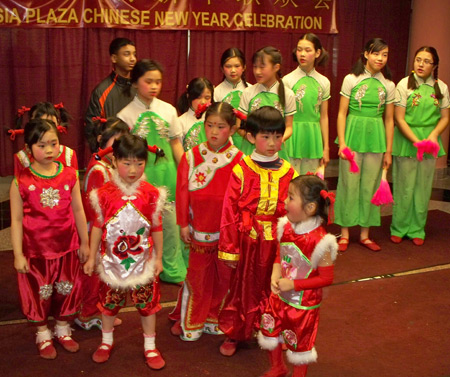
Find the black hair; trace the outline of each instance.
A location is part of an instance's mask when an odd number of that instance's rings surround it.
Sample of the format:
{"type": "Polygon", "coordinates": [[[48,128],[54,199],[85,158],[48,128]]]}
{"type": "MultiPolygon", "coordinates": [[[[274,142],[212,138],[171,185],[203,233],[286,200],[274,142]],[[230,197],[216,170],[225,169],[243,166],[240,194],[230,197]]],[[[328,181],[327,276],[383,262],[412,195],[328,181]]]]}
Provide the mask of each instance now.
{"type": "MultiPolygon", "coordinates": [[[[47,101],[45,102],[39,102],[32,106],[28,113],[30,119],[40,118],[45,115],[56,118],[58,124],[67,128],[69,123],[72,118],[68,111],[64,107],[62,104],[55,105],[52,103],[47,101]]],[[[17,116],[15,123],[17,128],[21,128],[24,113],[17,116]]]]}
{"type": "MultiPolygon", "coordinates": [[[[315,51],[320,50],[321,52],[318,58],[315,59],[314,63],[314,67],[319,66],[324,66],[327,64],[329,56],[328,52],[325,50],[318,36],[313,33],[307,33],[302,36],[298,40],[297,44],[302,40],[306,40],[312,43],[314,47],[315,51]]],[[[293,51],[292,53],[294,62],[298,64],[299,64],[296,53],[297,51],[297,46],[296,46],[293,51]]]]}
{"type": "MultiPolygon", "coordinates": [[[[151,71],[159,71],[163,76],[164,71],[160,63],[150,59],[143,59],[138,61],[133,68],[130,75],[130,80],[131,84],[136,84],[140,77],[142,77],[146,72],[151,71]]],[[[131,96],[131,86],[127,85],[124,90],[126,95],[131,96]]]]}
{"type": "Polygon", "coordinates": [[[117,54],[120,49],[125,46],[130,45],[135,46],[135,43],[129,39],[125,38],[116,38],[110,43],[109,50],[110,55],[117,54]]]}
{"type": "MultiPolygon", "coordinates": [[[[367,42],[362,53],[361,53],[360,57],[357,61],[353,67],[351,71],[355,76],[359,76],[365,72],[365,67],[367,63],[367,60],[364,55],[367,51],[368,55],[375,52],[379,52],[384,49],[388,47],[387,42],[380,38],[373,38],[367,42]]],[[[387,64],[383,67],[383,74],[387,79],[391,80],[392,76],[391,72],[387,64]]]]}
{"type": "Polygon", "coordinates": [[[234,112],[234,108],[229,104],[225,102],[217,102],[213,104],[207,109],[205,116],[205,121],[207,120],[209,116],[216,115],[220,116],[230,127],[233,127],[236,123],[236,115],[234,112]]]}
{"type": "MultiPolygon", "coordinates": [[[[431,54],[433,58],[433,66],[435,67],[432,72],[433,77],[436,81],[435,82],[434,87],[436,98],[439,100],[443,98],[443,94],[441,92],[437,81],[438,79],[438,73],[439,57],[437,51],[434,47],[428,46],[422,46],[416,51],[414,55],[414,60],[420,51],[427,52],[431,54]]],[[[411,72],[408,79],[408,89],[414,90],[417,89],[417,83],[414,76],[414,72],[411,72]]]]}
{"type": "Polygon", "coordinates": [[[57,127],[53,121],[39,118],[35,118],[30,120],[25,126],[24,133],[24,141],[27,146],[31,151],[33,145],[39,142],[47,131],[54,131],[58,139],[59,140],[57,127]]]}
{"type": "Polygon", "coordinates": [[[245,130],[251,134],[254,138],[259,133],[271,133],[284,134],[285,130],[285,121],[283,117],[279,111],[275,108],[270,106],[264,106],[250,113],[245,123],[245,130]]]}
{"type": "Polygon", "coordinates": [[[106,119],[106,123],[99,120],[94,121],[94,133],[92,136],[91,140],[88,140],[90,147],[92,152],[96,152],[99,148],[101,149],[105,149],[106,145],[111,138],[119,134],[125,134],[129,133],[129,128],[127,124],[120,119],[115,117],[110,117],[106,119]],[[92,149],[93,145],[96,149],[92,149]]]}
{"type": "Polygon", "coordinates": [[[327,182],[314,175],[303,175],[295,178],[290,182],[295,188],[297,192],[301,197],[303,204],[303,209],[305,209],[307,204],[312,203],[316,203],[316,211],[315,215],[320,217],[324,220],[325,224],[328,222],[328,209],[330,205],[330,198],[323,198],[320,194],[322,190],[328,191],[327,182]]]}
{"type": "Polygon", "coordinates": [[[126,134],[115,140],[112,146],[113,150],[113,156],[118,160],[128,158],[135,158],[138,160],[144,160],[146,163],[148,159],[148,145],[146,139],[140,137],[136,135],[126,134]]]}
{"type": "Polygon", "coordinates": [[[212,83],[207,78],[203,77],[198,77],[191,80],[187,86],[186,91],[181,95],[177,101],[176,107],[181,114],[185,113],[192,105],[192,101],[200,97],[205,89],[209,89],[211,93],[211,102],[213,102],[214,94],[214,87],[212,83]]]}
{"type": "MultiPolygon", "coordinates": [[[[240,49],[235,47],[231,47],[223,52],[222,57],[221,55],[220,65],[222,69],[227,61],[230,59],[235,57],[239,59],[240,62],[244,69],[244,70],[241,76],[241,79],[245,87],[248,87],[248,83],[246,82],[245,71],[246,63],[246,59],[244,54],[240,49]]],[[[225,79],[225,75],[224,74],[223,79],[224,80],[225,79]]]]}
{"type": "Polygon", "coordinates": [[[267,55],[270,59],[270,63],[273,65],[280,64],[280,68],[277,72],[277,79],[279,83],[278,92],[278,97],[279,95],[281,105],[284,111],[286,102],[285,97],[285,90],[284,85],[282,79],[281,69],[282,61],[282,56],[280,51],[274,47],[270,46],[262,48],[255,52],[252,58],[253,65],[255,65],[257,61],[259,61],[265,64],[265,59],[267,55]]]}

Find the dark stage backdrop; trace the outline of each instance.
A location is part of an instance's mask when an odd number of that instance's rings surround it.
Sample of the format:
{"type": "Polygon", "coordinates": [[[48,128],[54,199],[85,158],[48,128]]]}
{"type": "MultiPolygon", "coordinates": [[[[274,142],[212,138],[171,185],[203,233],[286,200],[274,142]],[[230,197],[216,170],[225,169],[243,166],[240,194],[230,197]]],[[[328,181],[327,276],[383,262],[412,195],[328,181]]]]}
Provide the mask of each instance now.
{"type": "MultiPolygon", "coordinates": [[[[188,31],[152,31],[105,29],[20,29],[0,28],[0,125],[2,129],[0,140],[0,176],[12,175],[13,169],[13,154],[23,147],[23,137],[19,135],[13,143],[4,130],[13,126],[16,111],[23,105],[30,107],[38,101],[62,102],[73,117],[68,135],[61,135],[61,142],[76,150],[81,168],[88,162],[88,150],[83,137],[83,119],[91,91],[97,83],[110,73],[111,69],[108,47],[111,40],[122,35],[135,41],[139,58],[152,58],[162,63],[165,69],[163,88],[161,99],[174,104],[185,89],[187,82],[197,76],[206,76],[216,84],[220,83],[222,76],[219,64],[221,54],[226,48],[234,46],[241,48],[247,56],[247,80],[254,83],[251,60],[252,54],[261,47],[272,45],[280,49],[284,58],[283,75],[297,67],[290,55],[300,35],[295,33],[247,32],[224,32],[190,31],[190,55],[188,57],[188,31]]],[[[389,64],[396,83],[405,75],[409,32],[411,0],[384,1],[380,0],[338,0],[337,26],[340,33],[333,35],[319,35],[330,56],[328,67],[319,70],[330,79],[332,87],[330,107],[330,137],[333,141],[336,136],[336,119],[339,102],[339,91],[343,79],[359,56],[366,40],[375,37],[383,37],[389,44],[389,64]]],[[[336,157],[337,149],[332,142],[331,157],[336,157]]]]}

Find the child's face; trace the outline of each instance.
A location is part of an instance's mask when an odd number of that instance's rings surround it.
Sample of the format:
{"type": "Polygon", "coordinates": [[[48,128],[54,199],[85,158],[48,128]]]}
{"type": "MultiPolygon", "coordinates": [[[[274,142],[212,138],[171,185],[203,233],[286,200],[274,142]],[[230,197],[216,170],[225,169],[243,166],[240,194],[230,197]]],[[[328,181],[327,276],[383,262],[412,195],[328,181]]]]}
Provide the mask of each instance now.
{"type": "Polygon", "coordinates": [[[205,122],[205,131],[207,139],[209,144],[212,149],[216,150],[225,145],[232,133],[230,125],[218,115],[209,115],[205,122]]]}
{"type": "Polygon", "coordinates": [[[287,212],[287,217],[290,222],[294,223],[298,223],[304,221],[310,216],[305,212],[304,208],[304,204],[301,196],[299,192],[295,186],[292,183],[289,185],[288,196],[285,203],[287,212]]]}
{"type": "Polygon", "coordinates": [[[430,76],[435,68],[432,54],[428,52],[424,51],[420,51],[416,56],[414,62],[414,70],[417,76],[425,80],[430,76]]]}
{"type": "Polygon", "coordinates": [[[364,55],[367,60],[366,64],[365,66],[367,70],[373,74],[375,74],[379,72],[384,68],[387,63],[388,57],[388,51],[389,53],[388,47],[385,48],[377,52],[370,52],[372,53],[365,52],[364,55]]]}
{"type": "Polygon", "coordinates": [[[202,104],[207,104],[211,103],[212,95],[211,90],[207,88],[205,88],[199,97],[193,100],[192,101],[192,107],[194,110],[195,111],[201,103],[202,104]]]}
{"type": "Polygon", "coordinates": [[[226,61],[222,68],[222,70],[227,80],[234,84],[237,84],[241,79],[242,74],[245,70],[245,65],[242,64],[240,59],[237,57],[232,57],[226,61]]]}
{"type": "Polygon", "coordinates": [[[258,83],[262,84],[267,87],[272,86],[277,80],[277,73],[280,68],[280,64],[273,64],[269,56],[264,55],[264,59],[258,59],[253,66],[253,70],[255,78],[258,83]]]}
{"type": "Polygon", "coordinates": [[[262,155],[269,157],[273,156],[276,153],[281,149],[282,143],[283,134],[273,133],[260,132],[256,134],[256,137],[254,137],[249,133],[247,133],[247,137],[250,142],[255,145],[256,152],[262,155]]]}
{"type": "Polygon", "coordinates": [[[143,101],[147,103],[151,103],[154,98],[159,96],[162,86],[162,73],[158,70],[151,70],[153,71],[148,71],[138,79],[136,84],[134,84],[137,90],[138,95],[143,101]]]}
{"type": "Polygon", "coordinates": [[[296,55],[300,68],[306,72],[310,72],[314,67],[315,59],[319,57],[321,52],[320,50],[315,50],[314,44],[307,40],[303,39],[298,42],[296,51],[296,55]]]}
{"type": "Polygon", "coordinates": [[[145,166],[145,160],[139,160],[135,158],[124,158],[122,159],[114,159],[117,169],[118,173],[121,178],[125,183],[132,184],[141,178],[144,172],[145,166]]]}
{"type": "Polygon", "coordinates": [[[124,72],[128,73],[132,70],[135,65],[137,60],[136,55],[136,47],[131,45],[127,45],[120,48],[117,52],[118,53],[111,56],[112,63],[116,65],[115,66],[116,70],[121,71],[118,73],[124,72]]]}
{"type": "Polygon", "coordinates": [[[36,143],[31,146],[31,152],[34,159],[38,164],[44,165],[51,164],[57,157],[59,153],[59,142],[57,133],[53,130],[45,132],[41,139],[36,143]]]}

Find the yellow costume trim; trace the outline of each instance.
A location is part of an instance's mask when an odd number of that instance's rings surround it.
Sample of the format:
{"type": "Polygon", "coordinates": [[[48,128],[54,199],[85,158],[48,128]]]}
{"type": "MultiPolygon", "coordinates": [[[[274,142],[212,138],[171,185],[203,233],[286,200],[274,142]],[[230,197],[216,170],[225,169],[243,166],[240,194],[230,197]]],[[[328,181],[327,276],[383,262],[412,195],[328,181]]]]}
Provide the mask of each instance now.
{"type": "Polygon", "coordinates": [[[225,261],[239,261],[239,254],[233,254],[220,251],[218,253],[218,258],[225,261]]]}

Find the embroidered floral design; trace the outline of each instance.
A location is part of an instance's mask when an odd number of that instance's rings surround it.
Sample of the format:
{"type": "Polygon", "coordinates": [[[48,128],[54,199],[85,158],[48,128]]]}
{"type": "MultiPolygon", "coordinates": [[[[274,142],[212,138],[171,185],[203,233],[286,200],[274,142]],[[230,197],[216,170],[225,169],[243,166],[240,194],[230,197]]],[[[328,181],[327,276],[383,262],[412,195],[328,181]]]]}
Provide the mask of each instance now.
{"type": "Polygon", "coordinates": [[[322,87],[319,86],[318,88],[318,92],[317,103],[315,105],[315,112],[318,113],[320,109],[321,105],[323,101],[323,91],[322,87]]]}
{"type": "Polygon", "coordinates": [[[206,155],[207,154],[207,150],[203,150],[201,153],[202,155],[206,155]]]}
{"type": "Polygon", "coordinates": [[[68,191],[69,191],[69,185],[65,184],[64,187],[65,190],[68,191]]]}
{"type": "Polygon", "coordinates": [[[270,333],[272,333],[274,330],[275,324],[275,320],[270,314],[266,313],[262,314],[261,325],[262,328],[270,333]]]}
{"type": "Polygon", "coordinates": [[[304,84],[302,84],[296,92],[295,94],[295,98],[296,102],[299,104],[299,108],[303,113],[303,106],[302,99],[304,96],[306,91],[306,87],[308,87],[304,84]]]}
{"type": "Polygon", "coordinates": [[[364,84],[358,89],[355,95],[355,100],[357,100],[359,104],[359,109],[361,110],[362,103],[362,99],[365,95],[368,88],[368,85],[364,84]]]}
{"type": "Polygon", "coordinates": [[[29,191],[34,191],[36,188],[36,186],[32,184],[28,187],[29,191]]]}
{"type": "Polygon", "coordinates": [[[183,142],[183,146],[186,151],[193,148],[195,146],[199,144],[199,135],[201,130],[201,126],[199,125],[194,125],[190,130],[188,134],[185,138],[183,142]]]}
{"type": "Polygon", "coordinates": [[[439,101],[434,93],[429,96],[432,97],[434,99],[434,103],[433,103],[438,109],[440,106],[439,101]]]}
{"type": "Polygon", "coordinates": [[[274,108],[276,108],[281,114],[282,116],[283,114],[283,108],[280,102],[279,101],[275,101],[274,104],[274,108]]]}
{"type": "Polygon", "coordinates": [[[251,106],[250,111],[251,112],[260,108],[261,104],[261,98],[256,98],[253,102],[251,106]]]}
{"type": "Polygon", "coordinates": [[[57,291],[59,294],[67,296],[68,295],[71,293],[73,287],[73,283],[68,281],[62,281],[60,282],[55,282],[55,287],[57,291]]]}
{"type": "Polygon", "coordinates": [[[118,305],[123,306],[125,303],[125,298],[120,290],[116,289],[109,289],[106,293],[105,302],[105,306],[109,308],[109,309],[113,309],[118,305]]]}
{"type": "Polygon", "coordinates": [[[215,156],[212,160],[212,163],[217,163],[218,162],[218,158],[216,157],[215,156]]]}
{"type": "Polygon", "coordinates": [[[419,105],[420,101],[420,100],[422,97],[420,93],[415,93],[413,94],[412,105],[410,106],[414,107],[419,105]]]}
{"type": "Polygon", "coordinates": [[[161,138],[166,139],[168,142],[169,140],[169,127],[168,123],[161,119],[155,116],[152,116],[151,118],[154,123],[155,123],[157,131],[161,138]]]}
{"type": "Polygon", "coordinates": [[[48,284],[44,285],[39,287],[39,295],[41,300],[46,300],[51,297],[53,290],[53,289],[52,285],[48,284]]]}
{"type": "Polygon", "coordinates": [[[284,330],[283,332],[283,336],[284,338],[286,343],[287,343],[295,349],[297,348],[297,338],[295,333],[291,330],[284,330]]]}
{"type": "Polygon", "coordinates": [[[123,234],[117,238],[114,244],[112,252],[116,256],[121,260],[120,264],[124,266],[127,271],[132,264],[136,263],[134,259],[129,255],[139,255],[145,251],[141,245],[142,239],[142,235],[145,231],[145,228],[140,228],[136,233],[136,235],[129,235],[123,234]]]}
{"type": "Polygon", "coordinates": [[[152,301],[153,295],[153,284],[147,284],[149,285],[137,286],[132,292],[132,296],[133,300],[139,308],[144,308],[147,303],[152,301]]]}
{"type": "Polygon", "coordinates": [[[58,189],[54,189],[51,187],[47,189],[43,189],[41,194],[40,197],[40,202],[43,206],[44,207],[48,207],[53,208],[53,207],[58,205],[59,203],[60,198],[59,191],[58,189]]]}
{"type": "Polygon", "coordinates": [[[229,152],[227,153],[226,154],[227,159],[230,159],[232,157],[232,153],[229,152]]]}
{"type": "Polygon", "coordinates": [[[386,94],[383,88],[382,87],[378,87],[378,91],[379,103],[377,109],[377,113],[379,112],[381,108],[385,103],[386,94]]]}
{"type": "Polygon", "coordinates": [[[285,256],[281,262],[282,274],[283,277],[290,279],[295,279],[297,276],[297,268],[291,264],[291,257],[289,256],[285,256]]]}
{"type": "Polygon", "coordinates": [[[195,174],[195,180],[199,185],[203,185],[206,181],[206,176],[203,172],[199,172],[195,174]]]}

